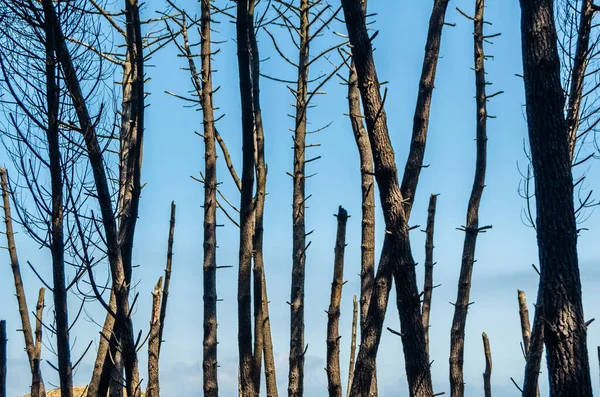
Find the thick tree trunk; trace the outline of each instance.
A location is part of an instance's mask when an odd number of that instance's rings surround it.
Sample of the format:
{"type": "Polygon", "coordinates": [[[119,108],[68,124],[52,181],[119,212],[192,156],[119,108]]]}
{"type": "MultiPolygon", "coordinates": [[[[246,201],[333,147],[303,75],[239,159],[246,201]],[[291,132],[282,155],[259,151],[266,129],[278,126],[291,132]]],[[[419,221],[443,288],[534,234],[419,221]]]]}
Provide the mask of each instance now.
{"type": "Polygon", "coordinates": [[[486,363],[485,370],[483,374],[484,384],[484,397],[491,397],[492,393],[491,392],[491,382],[492,362],[491,351],[488,338],[485,332],[482,335],[484,350],[485,361],[486,363]]]}
{"type": "Polygon", "coordinates": [[[527,117],[532,164],[535,178],[536,224],[540,269],[540,291],[537,311],[541,306],[544,319],[544,341],[546,346],[550,385],[550,395],[554,397],[571,396],[591,396],[592,392],[586,340],[586,328],[583,313],[581,285],[577,253],[577,230],[573,199],[573,184],[567,122],[564,115],[565,97],[560,82],[560,63],[557,46],[557,37],[554,19],[554,2],[550,0],[521,0],[521,30],[527,117]]]}
{"type": "Polygon", "coordinates": [[[309,71],[309,0],[300,0],[299,7],[299,50],[298,75],[296,93],[296,105],[294,140],[293,191],[292,217],[293,225],[293,246],[291,292],[290,305],[290,340],[288,390],[288,397],[303,397],[304,375],[304,293],[305,283],[306,241],[305,218],[305,163],[308,81],[309,71]]]}
{"type": "Polygon", "coordinates": [[[484,23],[484,0],[477,0],[474,19],[474,52],[477,112],[476,117],[476,141],[477,149],[475,175],[468,206],[466,224],[462,229],[465,233],[465,237],[458,286],[457,296],[454,306],[454,314],[451,332],[450,362],[450,375],[451,397],[464,397],[464,389],[463,367],[464,361],[464,341],[472,278],[477,237],[480,232],[486,228],[479,228],[479,207],[484,187],[487,161],[487,134],[486,130],[487,114],[486,104],[487,100],[485,89],[486,85],[486,80],[484,64],[485,58],[483,46],[484,36],[483,29],[484,23]]]}
{"type": "Polygon", "coordinates": [[[337,216],[337,231],[335,249],[333,280],[331,290],[331,297],[328,311],[327,336],[326,344],[327,346],[327,365],[326,369],[328,381],[328,389],[330,397],[342,397],[342,391],[339,356],[340,350],[339,320],[340,316],[340,306],[342,294],[342,289],[344,282],[343,278],[346,229],[348,214],[346,210],[339,206],[337,216]]]}
{"type": "Polygon", "coordinates": [[[254,29],[253,24],[254,0],[240,0],[237,5],[237,15],[236,24],[240,88],[242,115],[242,129],[243,155],[242,184],[240,208],[240,237],[238,283],[238,336],[240,388],[243,397],[255,396],[253,365],[251,299],[251,279],[254,224],[253,197],[254,174],[255,170],[254,155],[254,122],[252,88],[252,78],[250,30],[254,29]]]}
{"type": "Polygon", "coordinates": [[[429,337],[430,317],[431,303],[433,287],[433,273],[434,263],[433,259],[434,241],[434,228],[437,199],[437,195],[431,194],[429,202],[427,224],[426,229],[425,260],[424,288],[423,291],[422,316],[426,352],[429,358],[429,337]]]}
{"type": "Polygon", "coordinates": [[[160,397],[159,374],[159,361],[160,339],[160,331],[161,325],[160,321],[161,303],[161,297],[162,277],[160,277],[152,293],[153,300],[148,343],[148,384],[146,393],[147,397],[160,397]]]}
{"type": "Polygon", "coordinates": [[[413,259],[410,248],[408,223],[403,206],[394,154],[389,137],[385,112],[373,58],[371,42],[367,32],[364,10],[358,0],[343,0],[342,2],[360,89],[375,165],[375,178],[379,187],[381,203],[386,225],[386,233],[381,260],[367,317],[366,333],[363,337],[357,361],[351,395],[356,396],[368,396],[372,383],[376,354],[379,343],[393,275],[396,279],[396,285],[398,309],[402,330],[407,378],[411,396],[429,396],[433,395],[430,370],[424,343],[421,310],[413,259]]]}

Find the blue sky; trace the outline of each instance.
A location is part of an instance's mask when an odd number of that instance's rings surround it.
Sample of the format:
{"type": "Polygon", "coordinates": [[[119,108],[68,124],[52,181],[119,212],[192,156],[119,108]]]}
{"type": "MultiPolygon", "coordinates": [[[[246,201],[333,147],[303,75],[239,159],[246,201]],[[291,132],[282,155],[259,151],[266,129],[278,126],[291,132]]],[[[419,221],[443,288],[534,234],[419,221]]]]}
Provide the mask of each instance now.
{"type": "MultiPolygon", "coordinates": [[[[134,319],[136,328],[147,330],[150,314],[151,290],[164,269],[170,200],[177,204],[173,273],[161,361],[161,387],[165,396],[196,396],[201,393],[202,317],[202,186],[189,177],[202,170],[203,141],[193,132],[202,130],[200,112],[184,108],[182,102],[163,93],[167,90],[184,94],[191,86],[183,62],[170,46],[149,61],[156,67],[147,68],[150,106],[147,110],[143,178],[147,184],[143,191],[134,252],[136,290],[140,295],[134,319]]],[[[516,165],[526,166],[523,145],[526,135],[523,89],[520,38],[518,1],[490,1],[485,16],[494,24],[486,27],[486,33],[503,33],[485,52],[495,57],[486,63],[490,92],[506,91],[489,102],[488,112],[498,118],[488,121],[488,162],[487,183],[480,209],[480,224],[493,224],[493,229],[479,236],[469,314],[466,333],[465,374],[467,396],[481,395],[484,364],[481,332],[488,333],[494,362],[492,384],[499,397],[518,394],[509,377],[521,382],[524,364],[519,344],[521,340],[516,289],[526,290],[532,312],[538,277],[530,265],[538,262],[534,230],[521,222],[521,211],[525,204],[517,192],[521,178],[516,165]]],[[[455,230],[465,222],[467,202],[473,179],[475,156],[475,117],[472,24],[456,11],[455,6],[471,14],[474,1],[455,0],[450,3],[446,20],[457,25],[444,28],[425,162],[431,165],[422,172],[410,224],[425,225],[429,193],[439,193],[436,225],[434,282],[443,286],[434,290],[431,323],[431,355],[435,392],[448,392],[448,354],[453,307],[447,302],[455,300],[464,233],[455,230]]],[[[306,364],[306,396],[326,395],[325,340],[336,222],[332,215],[340,204],[349,211],[345,275],[340,328],[342,348],[342,379],[347,375],[353,295],[359,293],[360,235],[360,180],[358,155],[347,114],[346,88],[335,78],[326,86],[327,94],[316,99],[317,107],[309,112],[310,127],[317,129],[332,121],[330,128],[309,137],[309,142],[322,144],[312,151],[322,159],[309,165],[307,173],[319,173],[307,181],[307,194],[312,194],[306,219],[307,230],[315,229],[306,262],[306,342],[309,346],[306,364]]],[[[286,390],[289,335],[289,306],[291,263],[291,210],[292,182],[286,172],[292,169],[290,105],[294,100],[283,84],[262,79],[261,93],[269,174],[265,221],[265,263],[279,387],[282,394],[286,390]]],[[[374,29],[379,29],[375,54],[380,81],[389,81],[386,108],[398,165],[402,169],[407,155],[431,2],[370,2],[369,11],[377,14],[374,29]]],[[[220,388],[224,397],[237,395],[237,354],[236,297],[237,229],[219,212],[218,265],[235,265],[218,273],[219,357],[220,388]]],[[[234,25],[222,17],[215,40],[226,40],[214,62],[214,83],[223,87],[215,94],[215,104],[225,116],[217,125],[229,147],[235,166],[241,171],[240,109],[234,25]]],[[[14,330],[20,327],[7,255],[2,253],[0,273],[0,317],[8,319],[10,372],[8,390],[11,397],[26,394],[30,381],[21,335],[14,330]]],[[[600,245],[596,243],[598,214],[591,214],[578,243],[586,319],[598,317],[600,245]]],[[[385,331],[379,354],[379,384],[382,397],[407,393],[400,339],[385,331]]],[[[263,73],[294,80],[294,71],[278,59],[268,36],[259,34],[263,73]]],[[[30,260],[44,274],[49,275],[50,257],[21,233],[16,237],[22,264],[30,260]]],[[[97,340],[97,326],[85,317],[72,328],[74,362],[92,338],[97,340]]],[[[596,348],[600,343],[599,325],[593,324],[588,332],[594,389],[598,391],[596,348]]],[[[224,163],[218,164],[223,193],[233,202],[240,201],[224,163]]],[[[29,305],[33,307],[39,282],[28,268],[22,268],[29,305]]],[[[76,371],[75,384],[88,383],[95,354],[88,354],[76,371]]],[[[421,264],[424,258],[424,234],[415,229],[411,235],[414,257],[421,264]]],[[[385,326],[399,329],[393,295],[385,326]]],[[[91,304],[87,312],[96,322],[105,318],[98,304],[91,304]]],[[[57,384],[57,376],[48,364],[43,365],[45,381],[57,384]]],[[[146,352],[140,351],[141,377],[146,378],[146,352]]],[[[377,218],[378,248],[382,240],[383,222],[379,213],[377,218]]],[[[331,67],[323,62],[310,70],[313,76],[331,67]]],[[[323,38],[323,46],[340,39],[328,31],[323,38]]],[[[597,176],[592,164],[588,189],[593,188],[597,176]]],[[[189,0],[178,2],[193,11],[198,3],[189,0]]],[[[74,296],[70,300],[73,316],[79,302],[74,296]]],[[[540,378],[545,391],[547,382],[545,367],[540,378]]],[[[45,349],[44,358],[55,361],[51,352],[45,349]]],[[[2,151],[0,162],[11,168],[2,151]]],[[[344,33],[344,26],[337,24],[333,30],[344,33]]],[[[422,285],[422,266],[416,268],[422,285]]],[[[290,45],[283,47],[295,59],[290,45]]]]}

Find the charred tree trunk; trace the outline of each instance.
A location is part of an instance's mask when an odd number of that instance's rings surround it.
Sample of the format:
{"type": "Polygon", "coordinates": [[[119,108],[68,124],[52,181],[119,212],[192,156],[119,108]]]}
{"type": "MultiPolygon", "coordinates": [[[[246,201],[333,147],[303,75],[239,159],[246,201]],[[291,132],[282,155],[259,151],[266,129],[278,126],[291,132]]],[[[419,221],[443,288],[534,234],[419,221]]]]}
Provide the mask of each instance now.
{"type": "Polygon", "coordinates": [[[176,213],[176,206],[174,202],[172,202],[170,215],[168,243],[164,282],[162,293],[162,299],[160,307],[160,324],[158,340],[159,340],[159,354],[163,341],[163,335],[169,291],[172,268],[173,249],[175,225],[176,213]]]}
{"type": "Polygon", "coordinates": [[[380,192],[380,197],[386,225],[386,233],[382,255],[367,316],[366,333],[361,338],[361,345],[357,361],[351,395],[356,396],[368,396],[371,389],[377,350],[379,343],[393,275],[396,279],[396,283],[398,310],[402,328],[406,370],[411,397],[429,396],[433,394],[429,364],[425,349],[420,302],[409,238],[409,229],[403,205],[395,159],[388,132],[386,117],[373,58],[371,42],[367,32],[365,14],[359,0],[343,0],[342,4],[351,44],[373,156],[375,163],[375,176],[380,192]]]}
{"type": "Polygon", "coordinates": [[[305,204],[305,161],[308,82],[309,48],[309,0],[300,0],[299,7],[300,28],[299,33],[299,51],[298,74],[296,93],[296,107],[294,141],[293,200],[293,246],[291,292],[290,305],[290,342],[288,388],[288,397],[303,397],[304,375],[304,307],[305,269],[306,255],[305,204]]]}
{"type": "Polygon", "coordinates": [[[201,102],[203,117],[203,129],[205,149],[204,156],[205,167],[204,186],[204,238],[203,245],[204,249],[203,276],[204,305],[203,346],[203,388],[205,396],[214,397],[218,396],[217,361],[217,299],[216,276],[217,269],[216,254],[217,245],[216,238],[217,185],[216,150],[213,97],[211,58],[211,8],[209,0],[201,0],[201,7],[201,102]]]}
{"type": "Polygon", "coordinates": [[[474,20],[474,51],[477,113],[476,118],[476,143],[477,147],[475,177],[468,205],[466,224],[462,229],[465,235],[456,302],[454,306],[454,314],[451,332],[450,362],[450,375],[451,397],[464,397],[463,365],[464,361],[464,340],[472,277],[475,260],[474,258],[478,234],[490,226],[479,228],[479,207],[484,187],[487,161],[487,133],[486,129],[487,115],[486,79],[484,64],[485,58],[483,46],[484,36],[483,30],[484,22],[484,0],[477,0],[474,20]]]}
{"type": "MultiPolygon", "coordinates": [[[[528,357],[530,353],[531,340],[532,338],[530,326],[529,313],[527,306],[526,296],[524,291],[518,290],[518,295],[519,311],[523,344],[523,349],[525,356],[526,361],[528,361],[528,357]]],[[[535,386],[535,397],[539,397],[539,388],[537,385],[537,377],[536,375],[535,386]]],[[[536,345],[543,349],[543,341],[538,341],[536,345]]],[[[541,361],[541,351],[535,355],[537,360],[538,356],[541,361]]],[[[539,374],[540,362],[535,366],[539,374]]],[[[531,388],[533,384],[529,383],[526,387],[531,388]]]]}
{"type": "Polygon", "coordinates": [[[46,40],[45,44],[46,58],[46,94],[48,125],[46,131],[52,197],[51,212],[50,248],[52,257],[53,289],[55,316],[55,326],[57,342],[58,369],[60,382],[61,397],[73,397],[72,371],[70,353],[67,295],[65,276],[64,247],[63,218],[63,180],[59,138],[59,98],[60,92],[56,82],[57,78],[56,73],[57,68],[55,56],[55,39],[52,27],[47,24],[45,28],[46,40]]]}
{"type": "MultiPolygon", "coordinates": [[[[24,290],[14,236],[10,202],[10,195],[7,172],[5,168],[0,167],[0,185],[2,192],[5,228],[11,269],[13,274],[15,289],[21,322],[22,330],[25,342],[25,350],[27,354],[32,373],[32,377],[35,376],[34,362],[35,354],[35,344],[24,290]]],[[[44,396],[44,384],[40,374],[40,380],[41,386],[40,393],[44,396]]]]}
{"type": "MultiPolygon", "coordinates": [[[[114,340],[114,331],[115,317],[109,313],[106,317],[98,344],[97,356],[95,362],[91,380],[88,386],[86,397],[92,397],[103,396],[107,394],[110,386],[114,368],[110,355],[112,350],[113,358],[116,354],[116,340],[114,340]],[[113,341],[109,343],[111,337],[113,341]]],[[[112,289],[108,304],[111,311],[115,314],[117,309],[116,304],[116,297],[112,289]]]]}
{"type": "Polygon", "coordinates": [[[573,198],[573,184],[567,122],[564,115],[565,96],[561,87],[556,28],[554,21],[554,2],[550,0],[520,0],[522,45],[527,118],[531,156],[535,182],[537,240],[539,249],[540,277],[540,297],[537,310],[541,307],[544,319],[544,341],[546,346],[550,385],[550,392],[553,397],[572,396],[591,396],[592,392],[587,348],[585,320],[583,314],[581,285],[577,253],[577,230],[573,198]]]}
{"type": "Polygon", "coordinates": [[[0,397],[7,397],[6,391],[7,369],[7,348],[6,325],[6,320],[0,320],[0,397]]]}
{"type": "Polygon", "coordinates": [[[254,160],[254,121],[252,88],[252,72],[251,57],[252,51],[250,37],[250,31],[254,29],[253,20],[254,0],[243,0],[238,2],[237,9],[236,30],[242,116],[242,131],[243,153],[242,184],[240,208],[240,235],[239,258],[238,287],[238,335],[240,388],[243,397],[255,396],[253,364],[251,298],[251,282],[254,223],[253,198],[253,192],[255,165],[254,160]]]}
{"type": "Polygon", "coordinates": [[[344,282],[343,278],[346,229],[348,215],[347,211],[340,206],[337,215],[337,231],[335,249],[333,280],[331,290],[331,299],[328,311],[327,338],[327,366],[328,388],[330,397],[342,397],[342,391],[339,356],[340,350],[339,320],[340,316],[340,306],[342,294],[342,289],[344,282]]]}
{"type": "Polygon", "coordinates": [[[544,323],[545,323],[541,288],[539,287],[533,325],[526,358],[525,374],[522,397],[539,397],[539,387],[538,382],[540,371],[544,345],[544,334],[545,330],[544,323]]]}
{"type": "Polygon", "coordinates": [[[354,366],[356,354],[356,339],[357,333],[358,311],[358,303],[355,295],[353,298],[353,313],[352,332],[351,339],[350,358],[349,365],[348,378],[347,391],[346,396],[350,397],[351,386],[354,374],[354,366]]]}
{"type": "Polygon", "coordinates": [[[482,335],[483,344],[484,348],[484,354],[486,363],[485,372],[483,373],[484,385],[484,397],[491,397],[492,393],[491,392],[491,381],[492,361],[491,352],[488,338],[485,332],[482,335]]]}
{"type": "Polygon", "coordinates": [[[101,212],[101,216],[107,245],[107,256],[110,264],[112,280],[116,298],[116,323],[121,341],[121,350],[123,354],[128,397],[140,397],[138,364],[133,332],[132,320],[129,314],[129,284],[128,279],[129,273],[125,268],[121,253],[116,223],[113,213],[109,188],[101,149],[99,145],[95,127],[87,108],[86,100],[82,92],[76,71],[65,41],[52,1],[48,0],[42,0],[47,23],[54,28],[54,36],[56,43],[56,54],[63,71],[66,85],[72,99],[78,118],[95,183],[97,197],[101,212]]]}
{"type": "Polygon", "coordinates": [[[46,395],[43,387],[43,382],[41,376],[41,371],[40,367],[42,347],[42,328],[43,310],[45,306],[44,300],[45,294],[45,289],[40,287],[36,308],[36,317],[35,340],[35,346],[33,364],[33,373],[31,389],[31,397],[41,397],[46,395]]]}
{"type": "Polygon", "coordinates": [[[428,357],[429,357],[429,337],[430,317],[431,303],[433,287],[433,269],[434,265],[433,258],[434,241],[433,243],[435,216],[437,199],[437,195],[432,194],[430,197],[426,230],[426,248],[424,284],[422,310],[422,319],[424,332],[425,346],[428,357]]]}
{"type": "Polygon", "coordinates": [[[161,303],[161,298],[162,276],[156,285],[152,294],[153,297],[152,312],[150,324],[150,330],[148,342],[148,384],[146,394],[149,397],[159,397],[160,393],[159,380],[159,361],[160,339],[160,331],[161,325],[160,321],[161,303]]]}

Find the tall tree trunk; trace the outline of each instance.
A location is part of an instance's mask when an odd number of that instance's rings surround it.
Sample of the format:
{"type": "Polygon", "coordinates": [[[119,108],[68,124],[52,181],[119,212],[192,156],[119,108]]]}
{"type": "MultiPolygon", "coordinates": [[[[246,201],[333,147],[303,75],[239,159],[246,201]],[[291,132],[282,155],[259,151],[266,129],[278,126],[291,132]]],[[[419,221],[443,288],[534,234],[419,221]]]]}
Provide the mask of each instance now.
{"type": "Polygon", "coordinates": [[[343,278],[346,229],[348,214],[346,210],[339,206],[337,216],[337,231],[335,249],[333,280],[331,290],[331,297],[328,311],[327,336],[327,366],[328,388],[330,397],[342,397],[342,391],[339,356],[340,350],[339,320],[340,316],[340,306],[342,294],[342,289],[344,282],[343,278]]]}
{"type": "Polygon", "coordinates": [[[101,149],[99,145],[95,127],[87,108],[86,100],[81,90],[80,83],[63,35],[61,26],[58,20],[54,6],[51,0],[42,0],[45,15],[46,13],[46,20],[54,29],[54,35],[56,42],[56,56],[62,67],[66,85],[73,102],[83,136],[95,183],[97,197],[101,212],[101,216],[107,245],[107,255],[111,269],[112,280],[116,298],[116,323],[121,341],[121,350],[123,354],[128,397],[140,397],[138,364],[133,332],[133,326],[129,311],[129,304],[128,300],[130,284],[127,280],[128,272],[125,268],[121,253],[117,230],[117,225],[113,215],[112,202],[101,149]]]}
{"type": "MultiPolygon", "coordinates": [[[[581,285],[577,253],[577,230],[573,199],[573,185],[567,124],[564,114],[565,99],[560,80],[560,62],[557,47],[557,37],[554,19],[554,2],[550,0],[520,0],[522,45],[527,118],[532,164],[535,178],[536,224],[540,269],[540,291],[537,310],[541,310],[544,318],[543,331],[546,348],[550,383],[550,395],[554,397],[571,396],[591,396],[592,392],[586,340],[586,328],[583,313],[581,285]]],[[[536,326],[534,321],[534,336],[536,326]]]]}
{"type": "Polygon", "coordinates": [[[33,373],[31,389],[31,397],[41,397],[46,395],[43,387],[43,382],[41,376],[41,371],[40,366],[41,362],[42,342],[42,328],[43,310],[45,306],[45,289],[40,287],[36,308],[36,317],[35,340],[35,347],[33,364],[33,373]]]}
{"type": "Polygon", "coordinates": [[[240,385],[242,396],[247,397],[255,396],[252,342],[251,289],[252,254],[253,248],[252,241],[254,229],[253,192],[255,166],[254,159],[254,121],[252,88],[252,76],[250,30],[254,29],[253,20],[254,0],[240,0],[237,5],[236,33],[237,41],[242,119],[243,164],[242,173],[242,184],[240,208],[240,235],[239,258],[238,287],[238,336],[240,385]]]}
{"type": "Polygon", "coordinates": [[[491,383],[492,361],[491,352],[488,338],[485,332],[482,333],[482,337],[484,349],[484,354],[486,363],[485,370],[483,374],[484,384],[484,397],[491,397],[492,393],[491,392],[491,383]]]}
{"type": "Polygon", "coordinates": [[[422,319],[416,277],[409,239],[409,229],[403,205],[395,159],[388,132],[386,117],[373,58],[371,42],[367,32],[364,10],[358,0],[343,0],[342,2],[360,89],[375,166],[375,178],[379,187],[381,203],[386,225],[386,232],[381,260],[367,317],[366,334],[361,338],[362,342],[357,361],[351,395],[356,396],[368,396],[372,383],[376,354],[379,343],[393,275],[396,279],[396,286],[398,309],[402,329],[407,377],[411,396],[429,396],[433,395],[430,370],[424,343],[422,319]]]}
{"type": "Polygon", "coordinates": [[[451,332],[450,361],[450,384],[452,397],[464,397],[464,382],[463,375],[465,330],[469,301],[477,237],[479,233],[489,227],[479,228],[479,208],[484,187],[487,161],[487,113],[486,80],[484,63],[485,59],[483,44],[484,38],[483,27],[485,23],[484,18],[484,0],[477,0],[474,19],[474,51],[476,94],[476,142],[477,148],[475,174],[471,193],[468,205],[466,224],[462,229],[465,235],[458,286],[457,296],[454,306],[454,314],[451,332]]]}
{"type": "Polygon", "coordinates": [[[162,277],[160,277],[152,293],[153,300],[148,343],[148,384],[146,393],[147,397],[160,397],[159,374],[159,361],[160,339],[160,330],[161,326],[160,322],[162,277]]]}
{"type": "Polygon", "coordinates": [[[288,387],[288,397],[303,397],[304,377],[304,304],[305,272],[306,252],[305,207],[305,164],[308,81],[309,49],[309,0],[300,0],[299,7],[299,51],[298,74],[296,91],[294,143],[293,188],[293,217],[293,246],[291,292],[290,305],[290,341],[288,387]]]}
{"type": "Polygon", "coordinates": [[[430,317],[431,303],[433,287],[433,272],[434,264],[433,260],[434,240],[433,242],[434,232],[435,216],[437,200],[437,195],[431,194],[429,202],[427,224],[426,228],[425,261],[425,268],[422,311],[422,319],[424,332],[425,346],[428,357],[429,357],[429,337],[430,317]]]}
{"type": "MultiPolygon", "coordinates": [[[[25,342],[25,350],[27,354],[33,376],[35,376],[34,360],[35,356],[35,344],[26,299],[15,242],[10,203],[10,193],[8,185],[8,176],[5,168],[0,167],[0,185],[2,192],[5,228],[8,249],[10,260],[10,264],[13,275],[15,290],[21,322],[22,330],[25,342]]],[[[44,396],[44,384],[40,374],[41,387],[40,392],[44,396]]]]}

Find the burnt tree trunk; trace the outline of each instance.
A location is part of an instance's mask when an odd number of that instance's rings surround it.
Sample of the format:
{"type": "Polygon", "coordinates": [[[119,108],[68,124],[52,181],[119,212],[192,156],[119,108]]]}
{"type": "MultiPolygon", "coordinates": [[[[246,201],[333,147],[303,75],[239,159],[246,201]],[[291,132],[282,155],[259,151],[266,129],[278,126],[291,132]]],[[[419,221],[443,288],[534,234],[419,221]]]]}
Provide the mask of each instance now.
{"type": "Polygon", "coordinates": [[[175,225],[176,213],[176,205],[172,201],[171,206],[167,252],[167,257],[164,281],[162,292],[162,298],[160,308],[160,324],[158,341],[159,339],[159,354],[162,345],[163,339],[164,326],[165,322],[169,291],[172,269],[173,249],[175,225]]]}
{"type": "Polygon", "coordinates": [[[160,277],[152,293],[152,309],[148,342],[148,384],[146,392],[147,397],[159,397],[160,393],[159,378],[159,361],[160,339],[160,331],[161,325],[160,321],[161,305],[161,297],[162,277],[160,277]]]}
{"type": "Polygon", "coordinates": [[[327,344],[327,365],[326,369],[328,381],[328,389],[330,397],[342,397],[342,391],[339,356],[340,352],[339,317],[340,319],[340,306],[342,294],[342,289],[344,282],[343,278],[346,231],[347,220],[349,216],[346,210],[339,206],[337,216],[337,231],[335,247],[333,280],[331,290],[331,296],[329,308],[327,312],[328,316],[326,346],[327,344]]]}
{"type": "Polygon", "coordinates": [[[382,255],[367,316],[366,333],[361,338],[361,343],[351,392],[351,396],[369,396],[375,368],[376,353],[379,343],[393,275],[396,279],[396,284],[398,309],[402,330],[407,378],[411,396],[429,396],[433,394],[429,364],[425,349],[420,302],[409,238],[409,229],[405,212],[403,206],[394,153],[391,145],[381,93],[373,58],[371,42],[367,32],[365,13],[359,0],[343,0],[342,2],[356,69],[375,166],[375,178],[379,187],[381,203],[386,225],[386,233],[382,255]]]}
{"type": "Polygon", "coordinates": [[[478,234],[489,227],[479,228],[479,208],[484,187],[487,161],[487,113],[486,104],[488,99],[486,95],[485,57],[483,46],[484,38],[483,27],[485,23],[484,18],[484,0],[477,0],[474,19],[474,51],[476,94],[476,144],[477,148],[475,174],[471,193],[468,205],[466,224],[461,229],[465,232],[465,236],[458,285],[457,297],[454,306],[454,314],[451,331],[450,363],[450,375],[451,397],[464,397],[463,365],[464,361],[464,343],[466,323],[474,263],[474,259],[478,234]]]}
{"type": "Polygon", "coordinates": [[[40,367],[42,347],[42,328],[43,310],[45,306],[45,289],[40,287],[36,308],[36,317],[35,340],[35,346],[33,364],[33,373],[31,389],[31,397],[41,397],[46,395],[43,387],[43,382],[41,376],[41,371],[40,367]]]}
{"type": "MultiPolygon", "coordinates": [[[[573,184],[567,122],[564,115],[565,98],[560,79],[560,63],[557,46],[557,37],[554,19],[554,2],[550,0],[520,0],[522,45],[527,118],[532,165],[535,179],[536,224],[540,269],[540,291],[537,310],[542,310],[544,342],[546,346],[551,396],[558,397],[575,395],[585,397],[592,395],[586,336],[587,335],[583,311],[581,285],[577,252],[577,230],[573,198],[573,184]]],[[[534,336],[537,322],[534,321],[534,336]]]]}
{"type": "MultiPolygon", "coordinates": [[[[532,343],[531,342],[532,336],[530,327],[529,312],[527,306],[526,296],[524,291],[518,290],[519,316],[520,316],[521,330],[523,342],[523,349],[525,356],[526,362],[528,362],[528,357],[530,353],[532,343]]],[[[535,382],[535,397],[539,397],[539,386],[537,386],[537,379],[538,375],[536,375],[535,382]]],[[[540,349],[543,349],[543,341],[538,340],[536,344],[540,349]]],[[[537,359],[541,360],[541,350],[534,357],[537,359]]],[[[526,388],[531,390],[534,384],[529,383],[526,388]]],[[[539,374],[540,363],[538,362],[535,366],[539,374]]]]}
{"type": "Polygon", "coordinates": [[[491,382],[492,362],[491,351],[488,338],[485,332],[482,333],[482,337],[484,349],[485,362],[486,362],[485,370],[483,374],[484,384],[484,397],[491,397],[492,393],[491,392],[491,382]]]}
{"type": "Polygon", "coordinates": [[[433,256],[434,244],[433,240],[434,234],[434,230],[435,216],[437,200],[437,195],[432,194],[429,201],[428,214],[426,229],[425,260],[425,267],[422,312],[422,318],[426,351],[429,358],[429,338],[430,316],[431,304],[433,287],[433,271],[434,265],[433,256]]]}
{"type": "Polygon", "coordinates": [[[353,313],[352,330],[351,341],[350,356],[349,365],[348,378],[347,391],[346,396],[350,397],[351,386],[354,374],[354,366],[356,354],[356,339],[357,333],[358,311],[358,303],[355,295],[353,298],[353,313]]]}
{"type": "Polygon", "coordinates": [[[240,0],[237,5],[236,34],[237,40],[242,119],[242,136],[243,150],[242,184],[240,208],[240,237],[238,283],[238,335],[240,387],[242,397],[250,397],[255,395],[253,364],[252,327],[251,273],[252,269],[252,240],[254,228],[253,192],[255,165],[254,160],[254,122],[252,88],[252,76],[250,31],[254,29],[253,22],[254,0],[240,0]]]}
{"type": "Polygon", "coordinates": [[[7,348],[6,325],[6,320],[0,320],[0,397],[7,397],[6,391],[7,371],[7,348]]]}

